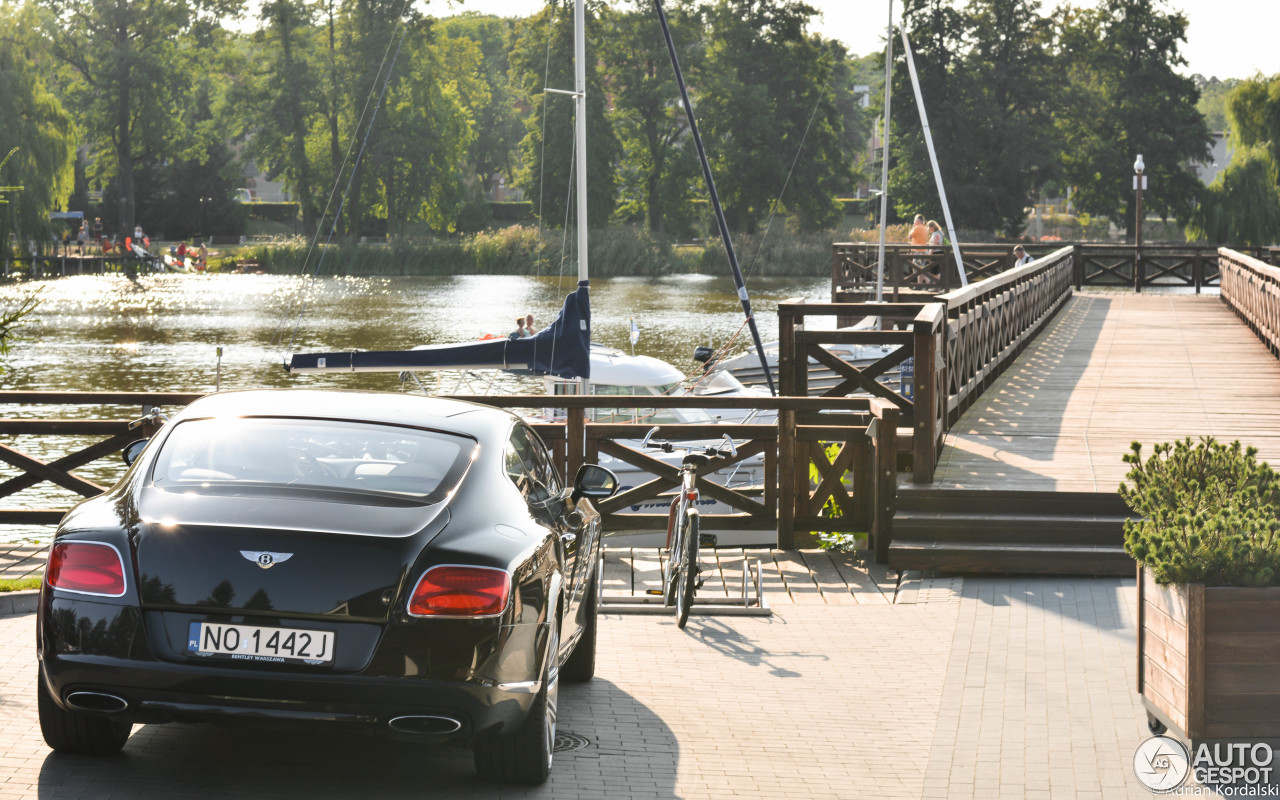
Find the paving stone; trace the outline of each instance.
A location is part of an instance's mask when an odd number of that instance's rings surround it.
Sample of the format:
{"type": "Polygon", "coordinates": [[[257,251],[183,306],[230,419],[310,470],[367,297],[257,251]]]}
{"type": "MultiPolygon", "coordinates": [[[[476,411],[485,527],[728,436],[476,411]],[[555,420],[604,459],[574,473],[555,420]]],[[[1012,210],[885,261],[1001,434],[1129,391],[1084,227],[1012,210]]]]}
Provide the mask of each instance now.
{"type": "MultiPolygon", "coordinates": [[[[597,679],[585,685],[562,685],[561,730],[587,738],[586,749],[557,754],[551,779],[543,788],[501,787],[477,781],[465,745],[427,747],[323,730],[231,730],[209,725],[138,726],[120,758],[92,759],[52,755],[40,737],[35,710],[34,616],[28,614],[0,619],[0,798],[275,798],[306,794],[318,800],[356,796],[458,798],[804,798],[1149,798],[1131,771],[1132,752],[1148,733],[1134,682],[1133,580],[967,578],[947,588],[948,600],[919,602],[926,589],[916,587],[916,604],[810,604],[815,593],[804,590],[805,603],[776,602],[772,618],[695,616],[682,632],[669,617],[608,614],[602,617],[597,679]]],[[[839,561],[836,570],[820,569],[821,592],[853,562],[839,561]]],[[[627,582],[618,562],[610,565],[615,586],[627,582]]],[[[879,587],[888,581],[864,574],[866,582],[879,587]]]]}

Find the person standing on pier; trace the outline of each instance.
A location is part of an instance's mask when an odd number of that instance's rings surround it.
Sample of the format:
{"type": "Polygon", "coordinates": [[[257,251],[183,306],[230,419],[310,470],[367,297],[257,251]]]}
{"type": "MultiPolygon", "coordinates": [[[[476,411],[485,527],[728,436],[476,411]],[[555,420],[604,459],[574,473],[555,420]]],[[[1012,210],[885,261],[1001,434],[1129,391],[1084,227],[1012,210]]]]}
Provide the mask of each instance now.
{"type": "Polygon", "coordinates": [[[913,245],[920,246],[928,245],[929,235],[929,231],[926,225],[924,216],[921,214],[917,214],[908,235],[908,242],[913,245]]]}

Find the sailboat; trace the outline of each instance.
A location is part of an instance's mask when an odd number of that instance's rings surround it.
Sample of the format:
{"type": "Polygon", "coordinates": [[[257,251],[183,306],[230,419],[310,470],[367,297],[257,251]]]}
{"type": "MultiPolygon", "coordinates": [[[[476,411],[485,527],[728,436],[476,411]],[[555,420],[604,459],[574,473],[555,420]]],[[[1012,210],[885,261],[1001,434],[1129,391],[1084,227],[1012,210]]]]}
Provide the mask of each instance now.
{"type": "MultiPolygon", "coordinates": [[[[337,352],[292,354],[284,366],[288,372],[410,372],[420,370],[462,370],[495,369],[545,375],[548,379],[547,394],[594,393],[594,388],[607,386],[611,395],[629,387],[637,394],[667,394],[686,378],[676,367],[649,357],[631,355],[590,342],[590,320],[587,206],[586,125],[585,15],[582,0],[574,1],[575,89],[571,92],[550,89],[546,91],[569,94],[575,99],[575,161],[578,270],[578,287],[566,299],[557,318],[532,337],[482,340],[462,343],[420,346],[410,350],[337,352]],[[574,380],[579,384],[576,392],[571,391],[574,380]]],[[[772,395],[772,379],[728,230],[661,3],[657,0],[654,5],[665,35],[693,137],[703,165],[704,176],[728,254],[738,293],[772,395]]],[[[735,393],[752,394],[728,375],[713,382],[701,382],[700,391],[717,394],[735,393]]],[[[680,422],[710,421],[696,410],[674,410],[680,422]]]]}
{"type": "MultiPolygon", "coordinates": [[[[587,225],[585,18],[583,0],[574,0],[575,89],[570,93],[575,101],[575,159],[578,283],[553,321],[533,336],[520,338],[491,338],[468,342],[421,346],[408,350],[291,353],[283,367],[291,373],[344,372],[411,372],[421,370],[468,370],[497,369],[545,376],[548,395],[595,393],[598,388],[609,387],[609,394],[656,394],[667,393],[684,380],[684,374],[668,363],[646,356],[636,356],[590,343],[591,325],[587,225]]],[[[758,352],[763,352],[744,284],[732,246],[670,36],[659,0],[655,4],[663,27],[695,140],[703,161],[704,172],[733,269],[735,282],[758,352]]],[[[715,422],[707,412],[697,409],[668,409],[669,420],[645,416],[642,422],[715,422]]],[[[631,465],[605,458],[600,463],[615,470],[624,485],[638,485],[652,478],[631,465]]],[[[763,473],[763,458],[757,466],[743,461],[725,480],[725,484],[755,483],[763,473]]],[[[729,375],[713,384],[715,392],[739,391],[750,393],[729,375]]],[[[666,505],[658,501],[633,507],[632,512],[651,512],[666,505]]],[[[722,509],[706,507],[704,513],[732,513],[727,505],[722,509]]],[[[734,544],[770,544],[766,542],[743,541],[734,544]]]]}

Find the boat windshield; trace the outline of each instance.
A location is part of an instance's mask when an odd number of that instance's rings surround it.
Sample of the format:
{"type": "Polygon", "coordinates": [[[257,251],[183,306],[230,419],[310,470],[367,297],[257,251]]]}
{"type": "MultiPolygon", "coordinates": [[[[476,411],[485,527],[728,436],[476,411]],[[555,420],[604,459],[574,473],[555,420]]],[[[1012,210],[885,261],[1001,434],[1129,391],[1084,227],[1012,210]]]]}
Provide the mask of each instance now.
{"type": "Polygon", "coordinates": [[[203,488],[224,491],[238,487],[266,486],[396,495],[427,503],[439,502],[456,486],[471,459],[477,442],[462,436],[404,427],[343,421],[264,417],[194,419],[179,424],[165,439],[155,461],[152,478],[157,487],[172,490],[203,488]]]}
{"type": "MultiPolygon", "coordinates": [[[[640,407],[595,408],[590,412],[592,421],[620,423],[636,422],[654,424],[711,423],[716,421],[706,410],[697,408],[661,409],[640,407]]],[[[596,384],[593,388],[596,396],[618,395],[651,396],[659,394],[653,390],[664,387],[654,387],[596,384]]]]}

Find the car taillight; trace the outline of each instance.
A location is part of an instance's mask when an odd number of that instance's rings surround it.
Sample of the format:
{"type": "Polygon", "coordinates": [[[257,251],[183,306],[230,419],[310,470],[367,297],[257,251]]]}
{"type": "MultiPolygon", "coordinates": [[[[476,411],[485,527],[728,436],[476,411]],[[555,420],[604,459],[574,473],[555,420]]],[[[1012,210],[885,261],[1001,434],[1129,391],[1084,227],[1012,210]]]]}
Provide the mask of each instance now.
{"type": "Polygon", "coordinates": [[[428,570],[418,582],[409,601],[408,612],[415,616],[486,616],[499,614],[506,607],[511,587],[510,575],[504,570],[494,568],[461,566],[436,566],[428,570]]]}
{"type": "Polygon", "coordinates": [[[45,578],[52,587],[63,590],[106,596],[122,596],[125,592],[124,562],[115,547],[102,543],[80,542],[63,542],[54,544],[51,550],[45,578]]]}

